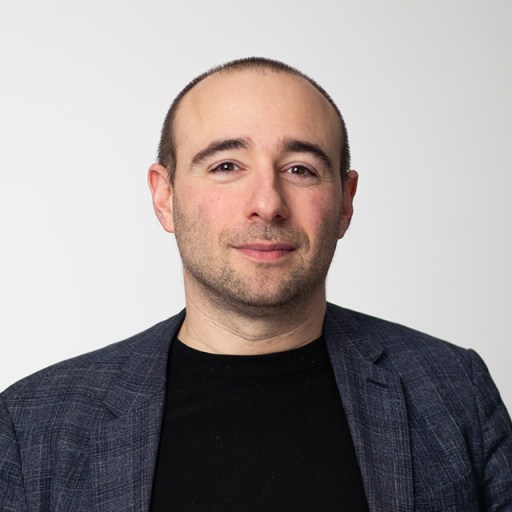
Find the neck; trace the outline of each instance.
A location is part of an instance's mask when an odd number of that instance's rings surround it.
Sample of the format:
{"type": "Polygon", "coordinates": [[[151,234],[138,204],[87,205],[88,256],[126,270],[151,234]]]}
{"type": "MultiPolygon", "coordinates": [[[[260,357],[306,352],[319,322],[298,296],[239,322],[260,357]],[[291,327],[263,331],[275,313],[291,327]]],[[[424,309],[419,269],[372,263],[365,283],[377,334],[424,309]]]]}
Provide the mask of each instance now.
{"type": "Polygon", "coordinates": [[[186,286],[186,317],[178,334],[179,339],[188,346],[204,352],[237,355],[247,355],[262,354],[285,351],[300,347],[316,339],[321,335],[326,306],[325,293],[325,285],[308,297],[302,297],[291,304],[261,307],[255,306],[236,306],[213,300],[203,294],[194,293],[190,286],[186,286]]]}

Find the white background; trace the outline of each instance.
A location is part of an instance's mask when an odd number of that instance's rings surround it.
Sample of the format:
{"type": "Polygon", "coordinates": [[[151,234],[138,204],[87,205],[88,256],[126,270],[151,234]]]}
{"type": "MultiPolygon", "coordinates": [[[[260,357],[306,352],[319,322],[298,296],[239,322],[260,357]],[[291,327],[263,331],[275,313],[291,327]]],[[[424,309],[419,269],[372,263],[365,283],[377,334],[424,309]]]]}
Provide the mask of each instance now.
{"type": "Polygon", "coordinates": [[[508,407],[512,410],[511,341],[512,239],[511,170],[512,128],[512,3],[508,0],[394,0],[214,2],[132,1],[0,1],[0,236],[0,389],[44,366],[129,336],[176,312],[184,304],[180,264],[173,238],[162,231],[152,212],[145,173],[155,156],[161,123],[172,97],[195,75],[226,60],[254,55],[281,59],[309,74],[329,91],[346,117],[353,154],[353,165],[361,174],[353,225],[339,248],[328,280],[329,299],[345,306],[402,323],[476,350],[484,357],[508,407]]]}

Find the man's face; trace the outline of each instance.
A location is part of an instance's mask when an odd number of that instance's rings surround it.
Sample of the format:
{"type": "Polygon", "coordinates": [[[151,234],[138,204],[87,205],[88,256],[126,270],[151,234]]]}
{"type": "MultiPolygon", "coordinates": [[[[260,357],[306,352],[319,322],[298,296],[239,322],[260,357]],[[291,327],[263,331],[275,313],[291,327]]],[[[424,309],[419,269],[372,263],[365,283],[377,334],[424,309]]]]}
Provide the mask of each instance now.
{"type": "Polygon", "coordinates": [[[351,175],[342,192],[340,173],[340,126],[333,108],[315,88],[302,78],[283,73],[252,71],[219,72],[203,80],[184,97],[175,120],[177,164],[174,183],[170,190],[168,213],[159,215],[164,227],[175,234],[183,262],[187,292],[202,294],[231,307],[274,307],[324,294],[325,278],[338,240],[344,233],[350,220],[356,177],[351,175]]]}

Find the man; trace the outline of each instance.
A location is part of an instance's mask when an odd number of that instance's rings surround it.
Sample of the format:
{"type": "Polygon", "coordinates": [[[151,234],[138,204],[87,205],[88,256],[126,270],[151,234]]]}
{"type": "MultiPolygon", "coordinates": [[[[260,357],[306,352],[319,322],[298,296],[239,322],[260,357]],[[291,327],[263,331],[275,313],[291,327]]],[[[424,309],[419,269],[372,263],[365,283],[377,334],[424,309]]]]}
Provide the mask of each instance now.
{"type": "Polygon", "coordinates": [[[262,59],[234,61],[195,79],[175,100],[164,123],[158,163],[151,166],[148,177],[156,214],[165,230],[175,235],[182,256],[187,310],[130,339],[49,368],[9,388],[0,398],[0,510],[5,511],[319,510],[324,511],[512,511],[512,428],[510,419],[482,361],[476,354],[406,328],[325,303],[325,279],[337,242],[348,229],[357,182],[357,172],[349,170],[348,140],[342,116],[324,90],[307,77],[281,63],[262,59]]]}

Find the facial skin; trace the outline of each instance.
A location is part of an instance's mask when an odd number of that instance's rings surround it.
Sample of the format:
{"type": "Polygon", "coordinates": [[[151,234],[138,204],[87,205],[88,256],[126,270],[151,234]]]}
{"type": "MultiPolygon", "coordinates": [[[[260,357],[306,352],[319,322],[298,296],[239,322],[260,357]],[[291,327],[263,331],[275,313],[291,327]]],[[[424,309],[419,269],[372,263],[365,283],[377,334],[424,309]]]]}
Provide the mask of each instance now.
{"type": "Polygon", "coordinates": [[[352,170],[342,188],[340,174],[340,128],[333,108],[317,90],[301,77],[268,71],[219,72],[203,80],[186,95],[178,111],[175,123],[177,162],[174,184],[168,182],[166,169],[156,163],[150,168],[149,179],[155,211],[165,230],[175,234],[183,262],[187,300],[207,302],[221,308],[257,316],[276,309],[289,307],[300,308],[309,301],[325,302],[325,278],[338,240],[346,232],[352,213],[352,200],[356,190],[357,174],[352,170]]]}

